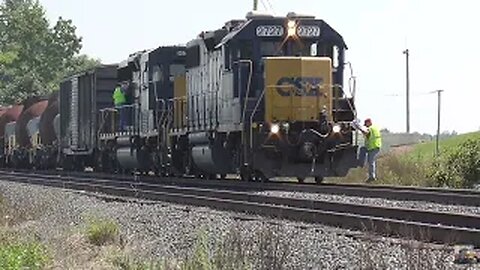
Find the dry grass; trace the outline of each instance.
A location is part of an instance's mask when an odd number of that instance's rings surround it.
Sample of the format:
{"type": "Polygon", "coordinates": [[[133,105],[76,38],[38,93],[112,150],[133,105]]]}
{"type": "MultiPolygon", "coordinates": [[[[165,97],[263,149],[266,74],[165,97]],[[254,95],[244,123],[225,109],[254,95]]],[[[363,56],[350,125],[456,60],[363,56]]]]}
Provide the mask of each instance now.
{"type": "MultiPolygon", "coordinates": [[[[377,160],[377,180],[371,184],[399,185],[408,186],[432,186],[431,180],[426,177],[428,168],[428,164],[425,163],[418,160],[406,158],[404,156],[397,153],[387,153],[379,156],[377,160]]],[[[366,181],[368,174],[368,170],[367,166],[362,168],[357,168],[351,169],[348,175],[343,178],[333,178],[327,179],[331,182],[356,183],[363,183],[366,181]]]]}
{"type": "Polygon", "coordinates": [[[377,241],[373,239],[362,242],[358,250],[358,269],[364,270],[385,269],[394,269],[423,270],[443,270],[452,269],[452,254],[450,249],[440,247],[436,247],[431,245],[416,241],[405,240],[397,244],[397,255],[399,255],[397,260],[392,260],[392,256],[386,256],[385,252],[378,249],[377,241]]]}

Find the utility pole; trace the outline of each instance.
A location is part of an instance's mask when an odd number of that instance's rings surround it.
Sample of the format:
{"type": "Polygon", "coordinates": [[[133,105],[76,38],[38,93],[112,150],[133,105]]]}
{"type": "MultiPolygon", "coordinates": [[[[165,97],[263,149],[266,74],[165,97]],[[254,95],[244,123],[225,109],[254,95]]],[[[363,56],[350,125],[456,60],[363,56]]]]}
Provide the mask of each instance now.
{"type": "Polygon", "coordinates": [[[436,90],[438,97],[438,106],[437,123],[437,128],[436,145],[436,149],[435,153],[438,158],[439,155],[439,144],[440,128],[440,124],[441,106],[441,93],[445,90],[436,90]]]}
{"type": "Polygon", "coordinates": [[[406,55],[406,132],[409,133],[410,133],[410,85],[409,66],[409,49],[407,49],[402,52],[406,55]]]}
{"type": "Polygon", "coordinates": [[[254,0],[253,6],[253,10],[256,11],[258,10],[258,0],[254,0]]]}

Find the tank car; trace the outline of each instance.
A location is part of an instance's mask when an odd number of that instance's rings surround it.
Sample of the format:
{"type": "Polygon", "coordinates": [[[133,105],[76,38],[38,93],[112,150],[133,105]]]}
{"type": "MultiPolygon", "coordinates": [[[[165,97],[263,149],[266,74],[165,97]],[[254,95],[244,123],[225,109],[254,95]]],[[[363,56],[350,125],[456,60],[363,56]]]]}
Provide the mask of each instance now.
{"type": "Polygon", "coordinates": [[[29,168],[33,163],[33,155],[32,148],[39,144],[39,133],[38,135],[40,117],[48,105],[48,99],[43,98],[26,109],[25,108],[17,120],[15,126],[15,144],[12,149],[13,151],[6,157],[12,167],[21,168],[29,168]]]}
{"type": "Polygon", "coordinates": [[[23,109],[24,105],[20,104],[7,107],[3,113],[0,117],[0,141],[1,167],[5,166],[7,161],[6,157],[12,151],[15,144],[15,132],[14,134],[15,126],[15,122],[20,115],[23,109]]]}
{"type": "Polygon", "coordinates": [[[51,169],[56,167],[57,163],[59,133],[59,120],[58,91],[54,91],[48,99],[48,103],[47,107],[39,118],[38,127],[38,142],[32,146],[32,154],[33,158],[32,163],[32,167],[39,169],[51,169]]]}
{"type": "Polygon", "coordinates": [[[175,85],[174,122],[170,133],[171,141],[172,163],[177,170],[187,173],[209,177],[223,176],[230,173],[239,173],[243,180],[266,180],[272,177],[297,177],[301,182],[307,177],[313,177],[320,183],[325,176],[343,176],[355,165],[357,147],[354,142],[352,129],[349,125],[356,115],[353,97],[344,88],[345,51],[347,47],[341,35],[324,21],[311,16],[306,16],[290,13],[285,17],[278,17],[250,12],[245,20],[234,20],[226,23],[221,29],[204,32],[187,44],[187,52],[185,84],[175,85]]]}
{"type": "Polygon", "coordinates": [[[30,163],[30,154],[29,150],[31,145],[31,139],[29,131],[29,121],[37,117],[43,112],[46,101],[44,97],[29,97],[20,104],[14,105],[0,118],[0,127],[2,128],[4,152],[2,160],[6,166],[15,167],[29,167],[30,163]]]}

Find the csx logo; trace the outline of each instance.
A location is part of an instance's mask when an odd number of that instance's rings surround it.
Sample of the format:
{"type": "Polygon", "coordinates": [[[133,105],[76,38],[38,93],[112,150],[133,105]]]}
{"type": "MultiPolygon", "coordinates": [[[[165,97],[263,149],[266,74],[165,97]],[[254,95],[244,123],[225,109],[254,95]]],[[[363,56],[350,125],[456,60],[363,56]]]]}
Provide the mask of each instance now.
{"type": "Polygon", "coordinates": [[[320,86],[323,82],[322,78],[316,77],[283,77],[277,81],[276,88],[278,94],[282,96],[319,96],[320,92],[320,86]]]}

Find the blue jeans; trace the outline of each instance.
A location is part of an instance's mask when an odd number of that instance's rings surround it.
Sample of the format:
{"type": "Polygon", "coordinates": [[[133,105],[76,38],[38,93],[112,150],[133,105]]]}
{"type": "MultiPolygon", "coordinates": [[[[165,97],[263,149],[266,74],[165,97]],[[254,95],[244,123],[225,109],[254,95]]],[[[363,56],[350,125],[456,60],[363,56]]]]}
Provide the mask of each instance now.
{"type": "Polygon", "coordinates": [[[124,131],[125,127],[127,124],[127,108],[125,107],[121,107],[124,105],[118,105],[120,106],[116,106],[117,111],[118,109],[119,115],[119,131],[124,131]]]}
{"type": "Polygon", "coordinates": [[[359,166],[362,167],[365,165],[365,161],[369,162],[368,163],[368,169],[369,179],[376,179],[376,159],[380,149],[375,149],[368,151],[366,147],[361,147],[359,150],[359,156],[358,160],[359,162],[359,166]]]}

